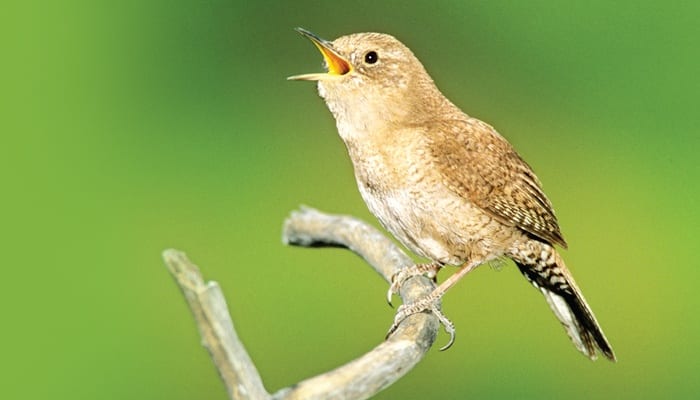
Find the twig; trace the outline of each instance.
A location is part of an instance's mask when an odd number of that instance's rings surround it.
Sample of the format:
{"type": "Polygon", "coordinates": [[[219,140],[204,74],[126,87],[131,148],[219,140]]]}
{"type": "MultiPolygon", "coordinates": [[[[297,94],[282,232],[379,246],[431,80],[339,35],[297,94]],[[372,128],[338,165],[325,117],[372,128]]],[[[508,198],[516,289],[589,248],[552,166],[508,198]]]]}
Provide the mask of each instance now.
{"type": "Polygon", "coordinates": [[[224,297],[218,284],[212,281],[205,283],[198,267],[189,260],[184,253],[170,249],[163,252],[163,257],[168,268],[181,289],[193,314],[202,339],[203,346],[208,350],[229,394],[230,399],[265,399],[270,397],[264,388],[260,376],[235,331],[224,297]]]}
{"type": "MultiPolygon", "coordinates": [[[[163,256],[186,297],[194,315],[205,345],[209,351],[232,399],[365,399],[387,387],[404,375],[420,361],[435,340],[439,326],[438,320],[433,314],[419,313],[406,318],[391,336],[368,353],[333,370],[283,389],[270,396],[263,387],[261,379],[235,332],[223,297],[217,284],[212,282],[205,285],[196,266],[190,263],[183,254],[174,250],[167,250],[163,256]]],[[[303,207],[298,211],[293,212],[284,224],[283,240],[286,244],[310,247],[323,246],[336,246],[347,247],[362,257],[387,281],[399,269],[412,265],[413,261],[392,242],[374,228],[355,218],[347,216],[328,215],[308,207],[303,207]]],[[[411,302],[431,292],[435,285],[425,277],[416,277],[408,280],[402,285],[400,294],[404,302],[411,302]]]]}

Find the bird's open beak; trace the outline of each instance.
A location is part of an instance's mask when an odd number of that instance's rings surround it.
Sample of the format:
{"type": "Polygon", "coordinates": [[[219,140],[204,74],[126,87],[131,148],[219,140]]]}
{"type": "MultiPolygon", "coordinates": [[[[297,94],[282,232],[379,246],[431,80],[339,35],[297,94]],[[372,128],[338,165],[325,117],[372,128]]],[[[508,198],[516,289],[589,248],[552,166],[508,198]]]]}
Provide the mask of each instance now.
{"type": "Polygon", "coordinates": [[[301,28],[296,28],[296,30],[304,36],[311,40],[321,53],[323,55],[328,72],[326,73],[315,73],[291,76],[286,79],[290,80],[323,80],[341,77],[351,71],[352,67],[350,63],[333,49],[331,43],[320,38],[311,32],[301,28]]]}

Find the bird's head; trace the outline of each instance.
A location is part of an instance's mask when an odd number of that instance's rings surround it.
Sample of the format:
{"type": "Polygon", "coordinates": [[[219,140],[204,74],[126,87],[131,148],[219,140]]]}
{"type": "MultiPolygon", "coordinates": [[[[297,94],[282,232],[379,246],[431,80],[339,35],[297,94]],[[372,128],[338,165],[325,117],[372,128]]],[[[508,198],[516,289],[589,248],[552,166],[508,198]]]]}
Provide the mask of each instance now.
{"type": "Polygon", "coordinates": [[[399,123],[415,115],[417,106],[423,101],[422,96],[428,90],[432,92],[434,84],[422,65],[409,48],[392,36],[379,33],[360,33],[343,36],[331,42],[327,41],[304,29],[296,28],[301,34],[311,40],[323,55],[326,72],[292,76],[287,79],[317,81],[320,96],[325,100],[340,126],[341,122],[349,122],[356,130],[365,125],[367,129],[377,129],[376,124],[387,123],[399,123]]]}

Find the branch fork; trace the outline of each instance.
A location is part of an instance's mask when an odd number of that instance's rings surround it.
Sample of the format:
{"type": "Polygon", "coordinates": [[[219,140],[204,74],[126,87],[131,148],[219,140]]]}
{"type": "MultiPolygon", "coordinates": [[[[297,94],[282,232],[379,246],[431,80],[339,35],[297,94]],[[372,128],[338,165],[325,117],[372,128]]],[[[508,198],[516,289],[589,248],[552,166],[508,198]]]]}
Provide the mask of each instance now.
{"type": "MultiPolygon", "coordinates": [[[[214,281],[205,282],[199,269],[180,251],[169,249],[162,254],[168,268],[186,299],[200,333],[204,347],[208,350],[231,399],[366,399],[397,381],[420,361],[435,341],[440,323],[434,313],[418,313],[403,319],[387,339],[365,354],[328,372],[307,379],[273,393],[268,393],[255,366],[237,335],[220,286],[214,281]]],[[[395,274],[414,265],[413,261],[389,239],[367,223],[353,217],[327,214],[303,205],[299,210],[293,211],[284,223],[282,239],[285,244],[306,247],[345,247],[359,255],[389,284],[395,274]]],[[[399,293],[405,305],[431,294],[435,286],[427,277],[417,276],[404,281],[399,293]]]]}

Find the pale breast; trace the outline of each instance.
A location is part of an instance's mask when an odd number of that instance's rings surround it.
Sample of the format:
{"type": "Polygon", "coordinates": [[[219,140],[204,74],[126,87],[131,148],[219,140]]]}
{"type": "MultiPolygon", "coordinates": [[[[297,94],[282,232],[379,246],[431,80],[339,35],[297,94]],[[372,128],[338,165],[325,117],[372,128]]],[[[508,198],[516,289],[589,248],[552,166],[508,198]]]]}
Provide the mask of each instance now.
{"type": "Polygon", "coordinates": [[[428,243],[426,237],[433,237],[423,232],[424,225],[412,206],[413,201],[406,192],[400,191],[379,194],[363,182],[358,181],[359,191],[369,210],[391,234],[405,246],[420,256],[446,262],[451,258],[449,250],[441,243],[431,239],[435,243],[428,243]]]}
{"type": "Polygon", "coordinates": [[[511,241],[512,229],[506,229],[498,222],[478,208],[438,183],[427,186],[418,182],[412,182],[415,186],[406,186],[386,191],[377,191],[373,183],[358,179],[358,187],[362,197],[369,209],[387,230],[391,233],[405,246],[420,256],[449,265],[460,265],[475,256],[486,261],[501,257],[511,241]]]}
{"type": "Polygon", "coordinates": [[[369,146],[370,138],[355,143],[346,139],[346,144],[350,153],[360,194],[370,210],[387,230],[409,249],[419,255],[444,264],[459,265],[474,257],[485,261],[501,257],[512,241],[513,229],[502,225],[481,209],[447,187],[428,154],[422,136],[411,131],[402,131],[390,138],[384,137],[383,143],[378,140],[369,146]]]}

